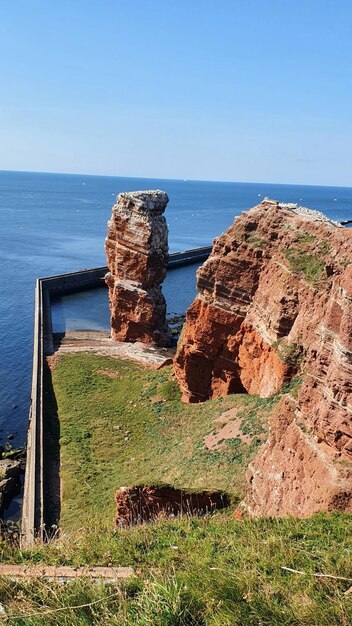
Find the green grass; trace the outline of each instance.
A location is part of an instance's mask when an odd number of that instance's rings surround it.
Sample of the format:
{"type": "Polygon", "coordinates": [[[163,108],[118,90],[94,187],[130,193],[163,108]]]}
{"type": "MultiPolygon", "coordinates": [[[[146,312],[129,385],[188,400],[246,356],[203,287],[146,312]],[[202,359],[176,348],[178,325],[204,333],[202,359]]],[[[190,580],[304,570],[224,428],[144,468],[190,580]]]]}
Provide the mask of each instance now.
{"type": "Polygon", "coordinates": [[[266,239],[259,237],[256,234],[252,233],[248,233],[250,234],[246,234],[245,239],[248,244],[253,247],[261,249],[268,243],[266,239]]]}
{"type": "Polygon", "coordinates": [[[296,238],[294,245],[284,251],[284,256],[289,263],[290,267],[293,272],[303,274],[307,281],[312,284],[317,285],[320,279],[322,279],[325,267],[324,257],[330,252],[330,247],[327,241],[324,240],[318,241],[314,235],[307,233],[301,233],[296,238]]]}
{"type": "Polygon", "coordinates": [[[23,550],[0,543],[1,560],[22,563],[121,565],[133,566],[136,575],[133,580],[118,587],[104,586],[82,581],[64,586],[46,582],[18,583],[0,580],[0,601],[10,614],[40,612],[65,607],[65,611],[23,619],[11,619],[10,624],[68,624],[117,624],[123,626],[171,626],[296,625],[315,626],[350,625],[352,617],[352,594],[345,595],[352,582],[313,577],[313,573],[323,573],[352,578],[352,515],[337,513],[316,515],[309,519],[258,519],[235,521],[229,511],[200,519],[187,517],[175,520],[164,520],[111,533],[111,529],[102,526],[64,536],[54,543],[23,550]],[[67,607],[97,601],[95,606],[72,610],[67,607]],[[304,571],[306,575],[291,574],[281,569],[283,566],[304,571]]]}
{"type": "Polygon", "coordinates": [[[272,344],[272,348],[274,348],[282,362],[286,364],[296,368],[298,370],[303,359],[304,355],[303,346],[295,342],[288,344],[283,341],[283,339],[279,339],[272,344]]]}
{"type": "Polygon", "coordinates": [[[283,252],[290,265],[292,270],[297,273],[302,273],[310,283],[316,283],[323,273],[325,265],[320,256],[315,255],[302,252],[300,249],[295,248],[291,248],[283,252]]]}
{"type": "Polygon", "coordinates": [[[83,526],[86,518],[99,518],[113,525],[114,513],[114,493],[122,486],[165,483],[184,489],[220,489],[238,498],[242,495],[245,468],[265,436],[268,415],[278,396],[268,400],[246,395],[234,395],[196,405],[185,405],[180,402],[180,394],[170,367],[157,371],[149,370],[131,362],[90,354],[74,354],[61,357],[52,375],[60,423],[60,445],[62,493],[61,525],[65,531],[83,526]],[[218,450],[210,451],[204,446],[204,437],[221,426],[214,424],[214,418],[232,407],[238,407],[248,434],[248,423],[253,423],[253,436],[260,433],[261,439],[255,437],[249,445],[238,439],[223,442],[218,450]]]}
{"type": "MultiPolygon", "coordinates": [[[[130,362],[89,354],[62,356],[52,374],[61,428],[61,470],[63,483],[62,524],[60,535],[55,540],[24,549],[0,539],[0,558],[2,563],[84,566],[131,566],[135,574],[131,580],[113,586],[80,579],[67,585],[41,580],[15,582],[0,578],[0,602],[7,614],[2,622],[17,626],[81,626],[90,624],[126,626],[349,626],[352,619],[352,594],[345,594],[352,582],[312,576],[319,572],[352,579],[352,515],[338,513],[316,515],[309,519],[235,519],[233,513],[242,488],[244,469],[266,432],[267,418],[281,394],[264,399],[253,396],[232,396],[198,405],[181,405],[179,392],[169,368],[158,371],[146,370],[130,362]],[[200,518],[186,516],[175,519],[163,519],[129,528],[113,529],[114,493],[121,484],[154,483],[159,481],[190,488],[221,488],[233,494],[234,500],[230,509],[200,518]],[[205,449],[203,438],[214,430],[214,417],[235,406],[243,434],[252,435],[252,443],[248,446],[238,439],[225,441],[215,453],[205,449]],[[305,571],[304,575],[289,574],[282,566],[305,571]]],[[[280,393],[296,394],[301,379],[294,379],[280,393]]]]}

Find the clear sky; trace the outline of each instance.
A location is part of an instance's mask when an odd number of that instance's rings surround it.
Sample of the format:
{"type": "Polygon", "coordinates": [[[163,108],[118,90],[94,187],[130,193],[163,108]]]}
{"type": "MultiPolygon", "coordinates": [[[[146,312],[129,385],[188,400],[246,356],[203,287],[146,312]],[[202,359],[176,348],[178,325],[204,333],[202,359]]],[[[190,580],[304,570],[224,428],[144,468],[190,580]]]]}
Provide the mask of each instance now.
{"type": "Polygon", "coordinates": [[[67,172],[130,176],[339,185],[352,186],[352,0],[138,0],[0,0],[0,169],[67,172]]]}

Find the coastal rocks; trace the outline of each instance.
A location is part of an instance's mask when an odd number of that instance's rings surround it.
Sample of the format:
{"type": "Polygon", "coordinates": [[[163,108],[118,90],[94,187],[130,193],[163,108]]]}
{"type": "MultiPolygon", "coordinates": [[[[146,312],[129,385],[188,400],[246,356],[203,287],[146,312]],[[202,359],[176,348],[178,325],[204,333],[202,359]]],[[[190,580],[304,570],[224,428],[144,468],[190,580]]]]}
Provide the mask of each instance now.
{"type": "Polygon", "coordinates": [[[2,459],[4,460],[0,460],[0,516],[1,516],[5,507],[12,497],[18,494],[21,488],[20,475],[22,468],[22,462],[19,460],[2,459]]]}
{"type": "Polygon", "coordinates": [[[153,345],[166,346],[171,345],[171,335],[166,322],[166,303],[161,289],[161,285],[166,275],[168,259],[168,233],[166,221],[163,214],[168,202],[168,195],[164,192],[158,191],[139,191],[119,194],[116,205],[112,208],[112,216],[108,224],[108,233],[105,246],[109,271],[105,278],[109,291],[111,319],[111,335],[116,341],[139,342],[153,345]]]}
{"type": "Polygon", "coordinates": [[[166,485],[164,486],[147,486],[123,487],[118,490],[115,495],[116,508],[115,519],[116,526],[128,526],[151,520],[161,516],[176,516],[184,514],[193,515],[201,515],[229,506],[229,500],[227,495],[221,492],[189,492],[166,485]]]}
{"type": "Polygon", "coordinates": [[[15,478],[19,476],[21,469],[21,460],[16,460],[2,459],[0,462],[0,480],[11,478],[15,478]]]}
{"type": "Polygon", "coordinates": [[[185,402],[197,402],[231,393],[243,392],[268,397],[283,389],[285,382],[289,395],[281,398],[272,417],[268,440],[262,447],[247,472],[248,488],[246,503],[248,510],[255,515],[308,515],[316,511],[338,508],[352,511],[352,230],[339,227],[318,212],[265,199],[260,205],[236,218],[233,225],[215,241],[212,254],[197,272],[197,285],[199,294],[187,313],[186,324],[180,339],[175,360],[175,371],[185,402]],[[303,382],[295,394],[290,392],[289,382],[298,375],[303,382]]]}

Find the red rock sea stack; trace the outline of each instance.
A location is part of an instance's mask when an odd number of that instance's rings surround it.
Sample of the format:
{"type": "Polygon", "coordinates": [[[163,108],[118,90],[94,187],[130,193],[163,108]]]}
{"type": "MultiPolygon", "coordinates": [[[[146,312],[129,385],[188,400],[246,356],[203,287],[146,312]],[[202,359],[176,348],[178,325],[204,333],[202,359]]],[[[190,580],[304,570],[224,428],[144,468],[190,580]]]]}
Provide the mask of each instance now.
{"type": "Polygon", "coordinates": [[[302,382],[298,392],[283,394],[272,416],[268,438],[247,470],[248,490],[245,502],[248,510],[255,515],[309,515],[317,511],[335,509],[352,510],[352,229],[341,227],[316,211],[265,199],[260,205],[236,218],[232,226],[215,241],[212,254],[197,272],[198,295],[189,310],[175,360],[175,373],[181,388],[184,401],[198,402],[232,393],[243,392],[268,397],[282,389],[285,384],[298,374],[302,382]]]}
{"type": "Polygon", "coordinates": [[[108,224],[108,232],[105,246],[109,271],[105,278],[109,291],[111,319],[111,334],[114,339],[120,341],[134,342],[139,341],[151,345],[170,346],[171,336],[166,321],[166,303],[161,289],[161,285],[166,275],[168,259],[168,231],[164,213],[169,199],[165,192],[157,190],[120,193],[112,210],[112,216],[108,224]]]}

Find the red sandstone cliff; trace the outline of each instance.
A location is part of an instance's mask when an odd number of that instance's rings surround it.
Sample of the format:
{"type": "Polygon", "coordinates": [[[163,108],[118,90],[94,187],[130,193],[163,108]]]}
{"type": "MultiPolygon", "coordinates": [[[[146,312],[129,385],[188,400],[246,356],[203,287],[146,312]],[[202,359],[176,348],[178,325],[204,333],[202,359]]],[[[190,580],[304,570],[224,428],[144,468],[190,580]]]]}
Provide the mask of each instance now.
{"type": "Polygon", "coordinates": [[[175,360],[175,371],[185,401],[198,402],[213,397],[239,392],[269,396],[280,390],[298,372],[303,381],[296,398],[286,394],[279,402],[272,418],[269,437],[248,469],[247,508],[254,514],[285,515],[307,515],[319,510],[338,508],[352,510],[352,263],[352,230],[339,227],[315,212],[267,200],[236,219],[231,227],[215,241],[212,254],[196,274],[199,294],[189,310],[175,360]]]}
{"type": "Polygon", "coordinates": [[[166,321],[166,303],[161,289],[161,285],[166,275],[168,259],[168,233],[166,221],[163,213],[169,200],[166,192],[154,191],[128,192],[119,194],[116,205],[112,207],[112,216],[108,224],[108,233],[105,246],[109,271],[105,278],[109,291],[111,318],[111,334],[115,340],[132,342],[139,341],[147,344],[170,345],[171,337],[166,321]]]}

